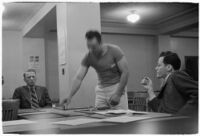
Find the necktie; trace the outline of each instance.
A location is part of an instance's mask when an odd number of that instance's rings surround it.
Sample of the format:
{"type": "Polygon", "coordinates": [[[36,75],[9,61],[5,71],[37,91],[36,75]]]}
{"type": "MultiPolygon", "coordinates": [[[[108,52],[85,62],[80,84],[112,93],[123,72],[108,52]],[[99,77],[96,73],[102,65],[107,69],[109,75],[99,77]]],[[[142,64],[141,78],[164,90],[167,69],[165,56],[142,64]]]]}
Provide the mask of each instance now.
{"type": "Polygon", "coordinates": [[[31,108],[35,109],[40,107],[39,106],[39,105],[36,93],[33,87],[30,88],[31,96],[31,108]]]}

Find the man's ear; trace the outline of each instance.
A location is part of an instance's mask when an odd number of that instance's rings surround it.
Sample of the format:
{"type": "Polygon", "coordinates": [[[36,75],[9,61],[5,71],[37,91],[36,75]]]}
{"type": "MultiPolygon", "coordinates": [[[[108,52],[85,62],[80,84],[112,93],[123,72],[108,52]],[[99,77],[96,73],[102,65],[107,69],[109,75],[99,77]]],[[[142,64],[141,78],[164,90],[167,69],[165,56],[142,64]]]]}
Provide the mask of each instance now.
{"type": "Polygon", "coordinates": [[[167,70],[168,72],[172,72],[173,70],[173,69],[172,65],[168,64],[167,66],[167,70]]]}
{"type": "Polygon", "coordinates": [[[26,75],[24,73],[23,78],[24,82],[26,82],[26,75]]]}
{"type": "Polygon", "coordinates": [[[24,76],[23,80],[26,82],[26,78],[24,76]]]}

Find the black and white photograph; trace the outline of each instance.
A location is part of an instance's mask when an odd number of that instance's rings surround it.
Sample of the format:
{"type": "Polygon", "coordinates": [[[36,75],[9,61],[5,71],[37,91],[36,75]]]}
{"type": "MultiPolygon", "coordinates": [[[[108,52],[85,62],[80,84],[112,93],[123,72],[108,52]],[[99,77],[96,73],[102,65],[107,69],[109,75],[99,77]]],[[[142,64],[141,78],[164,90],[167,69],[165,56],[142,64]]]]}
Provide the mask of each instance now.
{"type": "Polygon", "coordinates": [[[0,3],[1,17],[1,53],[2,83],[1,92],[1,134],[23,135],[32,134],[36,135],[43,134],[74,134],[129,135],[159,135],[199,135],[199,33],[199,1],[99,1],[16,1],[4,1],[0,3]]]}

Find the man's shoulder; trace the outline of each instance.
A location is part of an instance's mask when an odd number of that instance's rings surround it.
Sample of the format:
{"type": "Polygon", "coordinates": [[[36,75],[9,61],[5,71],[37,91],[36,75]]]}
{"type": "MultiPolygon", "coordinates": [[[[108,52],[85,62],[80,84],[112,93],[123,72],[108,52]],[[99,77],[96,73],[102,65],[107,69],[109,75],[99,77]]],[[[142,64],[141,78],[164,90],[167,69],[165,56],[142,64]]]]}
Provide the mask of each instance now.
{"type": "Polygon", "coordinates": [[[15,93],[19,94],[23,94],[27,92],[27,88],[28,90],[27,86],[19,86],[21,87],[17,87],[14,92],[15,93]]]}
{"type": "Polygon", "coordinates": [[[84,58],[88,58],[90,54],[90,52],[88,51],[84,54],[84,58]]]}
{"type": "Polygon", "coordinates": [[[89,66],[90,64],[89,63],[89,59],[90,61],[91,55],[89,51],[85,53],[81,61],[81,64],[85,66],[89,66]]]}
{"type": "Polygon", "coordinates": [[[118,54],[123,54],[123,52],[121,48],[117,45],[111,44],[107,44],[104,46],[107,46],[111,53],[118,54]]]}
{"type": "Polygon", "coordinates": [[[82,58],[82,62],[84,60],[87,60],[91,54],[90,53],[88,50],[86,53],[85,52],[82,58]]]}
{"type": "Polygon", "coordinates": [[[38,89],[42,90],[46,90],[48,89],[44,86],[36,85],[35,87],[38,89]]]}
{"type": "Polygon", "coordinates": [[[192,80],[193,81],[192,77],[184,71],[180,70],[174,72],[170,75],[169,80],[170,81],[172,81],[174,83],[181,82],[185,82],[187,80],[192,80]]]}
{"type": "Polygon", "coordinates": [[[103,45],[106,46],[111,49],[120,49],[120,47],[119,46],[114,44],[107,43],[103,45]]]}
{"type": "Polygon", "coordinates": [[[19,91],[27,89],[26,88],[26,86],[22,86],[18,87],[14,90],[19,90],[19,91]]]}
{"type": "Polygon", "coordinates": [[[173,79],[179,77],[189,77],[189,76],[186,72],[181,70],[178,70],[176,71],[171,74],[171,78],[173,79]]]}

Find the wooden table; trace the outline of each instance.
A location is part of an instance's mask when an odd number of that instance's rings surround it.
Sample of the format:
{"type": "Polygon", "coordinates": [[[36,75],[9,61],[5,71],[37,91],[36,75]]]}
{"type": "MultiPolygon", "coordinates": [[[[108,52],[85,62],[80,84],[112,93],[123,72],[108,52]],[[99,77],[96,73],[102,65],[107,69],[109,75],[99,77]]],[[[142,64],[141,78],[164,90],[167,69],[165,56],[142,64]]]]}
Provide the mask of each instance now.
{"type": "MultiPolygon", "coordinates": [[[[198,119],[191,118],[185,117],[177,117],[173,116],[163,117],[148,119],[126,123],[110,123],[106,122],[94,123],[90,123],[82,125],[75,126],[63,125],[52,125],[52,122],[54,122],[71,119],[89,116],[88,114],[76,112],[72,110],[70,111],[63,111],[52,109],[44,109],[39,112],[42,114],[49,114],[48,116],[53,113],[59,115],[52,118],[40,118],[38,119],[31,117],[32,114],[29,116],[26,116],[30,114],[25,114],[21,113],[18,115],[22,118],[25,117],[29,120],[36,120],[38,121],[34,124],[24,125],[8,126],[4,127],[3,128],[4,133],[9,133],[30,134],[193,134],[198,132],[198,119]],[[63,116],[58,116],[61,115],[63,116]]],[[[147,113],[150,115],[154,115],[159,114],[161,113],[147,113]]],[[[34,113],[37,114],[37,112],[34,113]]]]}

